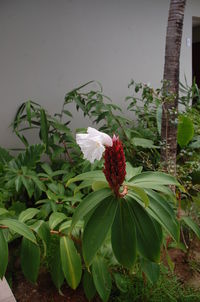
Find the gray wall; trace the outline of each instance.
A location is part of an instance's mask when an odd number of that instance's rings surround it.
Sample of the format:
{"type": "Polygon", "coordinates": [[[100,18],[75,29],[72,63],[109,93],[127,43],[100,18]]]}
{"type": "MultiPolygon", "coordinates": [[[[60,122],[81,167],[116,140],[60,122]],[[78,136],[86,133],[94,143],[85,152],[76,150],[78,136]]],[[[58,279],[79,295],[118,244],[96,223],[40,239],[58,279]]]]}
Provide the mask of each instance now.
{"type": "MultiPolygon", "coordinates": [[[[11,147],[19,146],[19,142],[12,133],[9,126],[20,103],[26,100],[31,99],[40,103],[52,113],[60,111],[66,92],[81,84],[94,79],[100,81],[104,88],[104,93],[109,96],[117,103],[121,104],[129,92],[127,86],[131,79],[148,83],[155,87],[159,86],[163,73],[165,38],[169,4],[169,0],[64,0],[0,0],[0,99],[1,104],[0,119],[0,146],[11,147]]],[[[192,39],[192,16],[200,16],[200,0],[188,0],[185,17],[184,32],[181,59],[181,74],[183,79],[185,73],[189,83],[191,80],[191,47],[186,46],[186,38],[192,39]]],[[[75,118],[72,127],[79,127],[86,126],[86,122],[79,118],[75,118]]]]}

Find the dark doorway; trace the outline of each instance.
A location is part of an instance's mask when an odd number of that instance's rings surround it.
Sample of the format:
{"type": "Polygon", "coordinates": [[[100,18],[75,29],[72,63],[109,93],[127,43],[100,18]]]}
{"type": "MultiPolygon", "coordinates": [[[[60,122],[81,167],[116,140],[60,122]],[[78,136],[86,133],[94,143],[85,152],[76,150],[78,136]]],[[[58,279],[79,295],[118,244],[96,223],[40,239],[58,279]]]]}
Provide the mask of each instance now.
{"type": "Polygon", "coordinates": [[[192,74],[193,80],[195,80],[199,88],[200,88],[200,17],[193,17],[193,21],[192,36],[192,74]]]}

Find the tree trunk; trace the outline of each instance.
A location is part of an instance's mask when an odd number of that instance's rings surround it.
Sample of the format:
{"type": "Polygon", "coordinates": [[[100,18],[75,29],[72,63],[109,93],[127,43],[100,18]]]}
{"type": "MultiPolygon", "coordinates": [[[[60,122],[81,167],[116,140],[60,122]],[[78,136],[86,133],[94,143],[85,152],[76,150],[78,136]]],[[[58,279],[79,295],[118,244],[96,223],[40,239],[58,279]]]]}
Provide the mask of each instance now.
{"type": "Polygon", "coordinates": [[[180,53],[182,36],[184,15],[184,11],[186,3],[186,0],[171,0],[170,3],[167,31],[166,38],[165,59],[164,72],[163,95],[162,122],[161,134],[162,140],[161,159],[165,170],[172,174],[176,175],[176,164],[177,142],[177,124],[178,102],[179,78],[179,69],[180,53]]]}

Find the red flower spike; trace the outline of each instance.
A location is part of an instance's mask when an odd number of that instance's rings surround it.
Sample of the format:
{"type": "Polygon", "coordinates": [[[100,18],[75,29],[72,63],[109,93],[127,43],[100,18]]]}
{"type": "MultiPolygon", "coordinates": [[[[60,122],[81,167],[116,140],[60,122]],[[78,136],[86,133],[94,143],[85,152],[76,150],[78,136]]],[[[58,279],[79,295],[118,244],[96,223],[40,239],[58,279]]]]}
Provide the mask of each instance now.
{"type": "Polygon", "coordinates": [[[105,162],[104,163],[104,167],[103,171],[111,189],[112,189],[117,197],[121,197],[124,195],[120,193],[120,187],[124,181],[126,173],[126,168],[125,157],[123,149],[122,143],[119,139],[119,138],[114,135],[112,140],[114,144],[110,147],[106,147],[104,157],[105,162]]]}

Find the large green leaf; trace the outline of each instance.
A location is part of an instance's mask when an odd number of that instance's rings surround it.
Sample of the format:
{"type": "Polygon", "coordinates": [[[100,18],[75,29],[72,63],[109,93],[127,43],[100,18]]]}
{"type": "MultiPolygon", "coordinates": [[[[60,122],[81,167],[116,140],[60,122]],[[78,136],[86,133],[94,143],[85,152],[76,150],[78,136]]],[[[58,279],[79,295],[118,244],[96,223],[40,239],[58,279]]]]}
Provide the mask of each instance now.
{"type": "Polygon", "coordinates": [[[52,280],[58,290],[60,290],[61,287],[64,281],[64,276],[62,268],[60,251],[59,244],[59,240],[54,238],[53,239],[53,235],[50,239],[51,240],[54,242],[55,248],[52,249],[52,246],[49,246],[48,252],[50,253],[50,260],[48,264],[52,280]],[[58,243],[56,246],[55,243],[58,243]]]}
{"type": "Polygon", "coordinates": [[[72,227],[73,228],[76,223],[80,220],[89,212],[95,207],[97,206],[99,202],[100,202],[107,197],[112,195],[112,191],[108,188],[104,188],[95,192],[93,192],[86,196],[79,205],[76,209],[73,215],[71,228],[72,227]]]}
{"type": "Polygon", "coordinates": [[[130,185],[135,185],[139,186],[143,188],[151,188],[151,185],[174,185],[179,186],[179,184],[176,179],[172,176],[161,172],[144,172],[132,178],[130,183],[126,183],[130,185]]]}
{"type": "Polygon", "coordinates": [[[80,282],[81,278],[82,270],[81,259],[76,249],[73,241],[68,237],[63,236],[60,240],[60,251],[62,267],[64,275],[69,285],[72,289],[76,289],[80,282]]]}
{"type": "Polygon", "coordinates": [[[84,292],[86,296],[89,301],[94,298],[94,297],[96,293],[96,289],[94,284],[92,275],[93,274],[89,273],[86,269],[83,276],[83,284],[84,292]]]}
{"type": "Polygon", "coordinates": [[[29,240],[28,240],[25,238],[23,238],[21,246],[21,252],[20,259],[22,270],[26,278],[30,281],[34,283],[36,282],[38,276],[40,264],[40,249],[38,245],[36,245],[29,240]]]}
{"type": "Polygon", "coordinates": [[[169,197],[165,197],[151,190],[146,190],[149,196],[149,200],[150,200],[149,206],[147,209],[148,213],[155,219],[165,228],[167,232],[169,232],[172,237],[178,242],[179,240],[179,231],[180,229],[179,224],[176,218],[175,213],[172,207],[169,202],[169,197]]]}
{"type": "Polygon", "coordinates": [[[192,139],[194,135],[194,126],[193,121],[188,117],[183,115],[179,117],[178,129],[177,134],[177,141],[180,146],[182,148],[188,145],[188,144],[192,139]]]}
{"type": "Polygon", "coordinates": [[[27,222],[26,221],[31,219],[40,212],[39,211],[39,210],[35,208],[30,208],[26,209],[27,210],[21,212],[18,219],[19,219],[19,221],[23,222],[27,222]]]}
{"type": "Polygon", "coordinates": [[[136,248],[137,246],[136,237],[135,222],[132,216],[131,210],[128,205],[127,201],[121,198],[112,227],[111,239],[113,251],[118,262],[124,266],[131,269],[133,266],[135,262],[136,258],[136,248]]]}
{"type": "Polygon", "coordinates": [[[67,216],[63,213],[57,212],[53,212],[55,213],[52,213],[49,219],[49,225],[50,229],[53,229],[59,224],[63,221],[67,219],[67,216]]]}
{"type": "Polygon", "coordinates": [[[159,224],[158,226],[157,224],[158,230],[155,226],[152,219],[148,214],[147,211],[134,200],[127,197],[127,200],[132,211],[133,218],[135,222],[136,227],[137,239],[137,247],[140,254],[145,258],[149,259],[149,260],[154,262],[158,262],[160,258],[160,250],[162,241],[160,237],[160,232],[161,232],[159,224]]]}
{"type": "Polygon", "coordinates": [[[4,231],[0,229],[0,278],[2,279],[5,274],[8,262],[8,245],[4,236],[3,232],[4,231]]]}
{"type": "Polygon", "coordinates": [[[0,215],[8,214],[8,210],[7,210],[4,208],[0,208],[0,215]]]}
{"type": "Polygon", "coordinates": [[[89,266],[98,250],[101,246],[104,241],[113,222],[116,212],[118,204],[118,200],[117,200],[112,196],[110,196],[103,200],[98,206],[93,213],[86,225],[84,230],[83,237],[83,255],[86,265],[89,266]]]}
{"type": "Polygon", "coordinates": [[[153,141],[148,139],[136,137],[132,139],[132,142],[134,146],[136,146],[144,148],[160,148],[157,146],[155,146],[153,141]]]}
{"type": "Polygon", "coordinates": [[[92,265],[92,272],[94,283],[98,293],[100,296],[102,300],[102,301],[107,302],[109,298],[111,290],[112,284],[112,282],[110,274],[107,265],[102,257],[96,257],[93,262],[92,265]]]}
{"type": "Polygon", "coordinates": [[[141,173],[143,168],[142,166],[136,167],[132,167],[132,165],[128,162],[126,162],[126,178],[125,176],[126,181],[130,181],[133,177],[141,173]]]}
{"type": "Polygon", "coordinates": [[[134,193],[138,195],[138,196],[145,205],[147,208],[149,204],[149,199],[145,191],[140,187],[132,185],[127,185],[128,189],[131,189],[134,193]]]}
{"type": "Polygon", "coordinates": [[[152,262],[146,259],[142,259],[141,262],[141,266],[142,270],[146,275],[149,281],[153,284],[157,282],[159,278],[160,274],[160,268],[159,264],[152,262]]]}
{"type": "Polygon", "coordinates": [[[26,224],[21,222],[17,220],[6,218],[8,219],[4,219],[0,220],[0,224],[3,225],[7,226],[9,229],[17,233],[26,238],[34,243],[36,243],[36,239],[33,233],[30,229],[26,224]]]}
{"type": "Polygon", "coordinates": [[[106,181],[105,177],[102,171],[100,170],[95,170],[97,171],[92,171],[80,174],[77,176],[73,178],[72,178],[67,182],[66,186],[69,186],[71,183],[79,181],[87,180],[102,181],[106,181]]]}
{"type": "Polygon", "coordinates": [[[189,217],[184,216],[180,218],[182,219],[181,220],[185,222],[185,223],[196,235],[200,240],[200,227],[189,217]]]}

